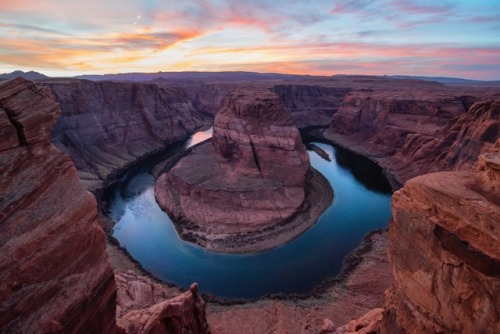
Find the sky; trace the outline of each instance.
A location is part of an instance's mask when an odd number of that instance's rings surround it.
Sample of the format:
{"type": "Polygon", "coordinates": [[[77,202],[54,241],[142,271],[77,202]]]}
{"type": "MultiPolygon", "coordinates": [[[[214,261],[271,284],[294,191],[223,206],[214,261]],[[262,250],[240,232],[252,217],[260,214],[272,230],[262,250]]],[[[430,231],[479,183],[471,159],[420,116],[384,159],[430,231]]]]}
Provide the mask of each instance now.
{"type": "Polygon", "coordinates": [[[448,76],[487,80],[500,80],[500,0],[334,0],[330,1],[238,0],[140,0],[0,0],[0,73],[33,70],[52,76],[71,76],[81,74],[174,71],[246,71],[322,75],[348,74],[448,76]]]}

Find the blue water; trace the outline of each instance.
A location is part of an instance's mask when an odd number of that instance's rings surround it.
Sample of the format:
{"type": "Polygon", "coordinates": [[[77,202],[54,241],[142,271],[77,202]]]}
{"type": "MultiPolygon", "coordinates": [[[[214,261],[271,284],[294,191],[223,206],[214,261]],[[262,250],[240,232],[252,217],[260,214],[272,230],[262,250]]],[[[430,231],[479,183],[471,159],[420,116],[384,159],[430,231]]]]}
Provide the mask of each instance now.
{"type": "MultiPolygon", "coordinates": [[[[351,171],[337,163],[337,157],[345,158],[339,150],[327,144],[314,143],[329,153],[332,161],[328,162],[309,150],[311,164],[328,179],[334,191],[334,200],[331,206],[323,213],[318,222],[301,236],[289,243],[262,253],[241,255],[214,253],[180,239],[168,215],[159,208],[154,199],[154,177],[147,171],[151,167],[146,165],[121,184],[127,189],[116,188],[114,200],[110,207],[110,217],[116,221],[113,235],[127,251],[148,270],[160,279],[186,287],[195,281],[199,283],[202,292],[228,298],[255,298],[271,293],[306,293],[322,281],[339,273],[345,256],[359,245],[364,235],[370,231],[386,226],[390,217],[391,193],[371,190],[360,182],[351,171]],[[122,194],[135,194],[124,198],[122,194]]],[[[371,178],[383,178],[379,170],[369,167],[369,160],[360,165],[358,156],[356,162],[352,165],[365,176],[372,174],[371,178]]],[[[210,136],[210,132],[196,134],[188,145],[194,144],[210,136]]]]}

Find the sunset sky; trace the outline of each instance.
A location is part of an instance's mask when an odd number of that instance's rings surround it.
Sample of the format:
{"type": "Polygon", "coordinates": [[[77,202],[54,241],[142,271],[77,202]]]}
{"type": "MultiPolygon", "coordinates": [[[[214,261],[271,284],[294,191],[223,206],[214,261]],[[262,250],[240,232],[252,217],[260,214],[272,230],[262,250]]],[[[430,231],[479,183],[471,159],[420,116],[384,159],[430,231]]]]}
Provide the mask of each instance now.
{"type": "Polygon", "coordinates": [[[252,1],[206,0],[146,0],[142,1],[120,0],[0,0],[0,73],[18,70],[34,70],[52,76],[67,76],[96,73],[179,71],[250,71],[323,75],[354,74],[449,76],[491,80],[500,78],[500,0],[367,0],[311,1],[257,0],[252,1]]]}

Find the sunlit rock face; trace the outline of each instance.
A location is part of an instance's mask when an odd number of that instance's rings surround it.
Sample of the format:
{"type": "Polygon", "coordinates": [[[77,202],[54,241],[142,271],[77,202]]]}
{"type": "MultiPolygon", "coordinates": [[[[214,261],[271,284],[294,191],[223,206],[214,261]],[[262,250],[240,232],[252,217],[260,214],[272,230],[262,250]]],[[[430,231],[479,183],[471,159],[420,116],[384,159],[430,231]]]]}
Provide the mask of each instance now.
{"type": "Polygon", "coordinates": [[[280,103],[276,95],[266,90],[241,90],[234,92],[226,99],[223,107],[215,116],[213,140],[194,148],[191,153],[183,158],[168,172],[159,177],[156,184],[155,193],[159,205],[176,219],[195,223],[198,225],[228,232],[241,232],[258,230],[283,221],[293,215],[304,200],[306,179],[310,166],[308,155],[293,120],[280,103]]]}
{"type": "Polygon", "coordinates": [[[396,284],[390,291],[382,324],[383,333],[392,333],[403,331],[410,333],[500,333],[500,306],[498,302],[500,289],[500,139],[489,152],[479,157],[479,171],[469,172],[446,172],[429,174],[415,178],[406,183],[405,187],[393,195],[393,222],[389,225],[390,241],[389,252],[396,284]]]}
{"type": "Polygon", "coordinates": [[[48,89],[38,87],[32,82],[19,78],[0,83],[0,122],[3,137],[0,143],[0,333],[112,333],[116,332],[115,315],[115,298],[116,288],[111,268],[107,260],[104,234],[99,225],[95,198],[81,186],[75,167],[69,157],[54,147],[50,141],[51,128],[60,113],[59,107],[48,89]]]}

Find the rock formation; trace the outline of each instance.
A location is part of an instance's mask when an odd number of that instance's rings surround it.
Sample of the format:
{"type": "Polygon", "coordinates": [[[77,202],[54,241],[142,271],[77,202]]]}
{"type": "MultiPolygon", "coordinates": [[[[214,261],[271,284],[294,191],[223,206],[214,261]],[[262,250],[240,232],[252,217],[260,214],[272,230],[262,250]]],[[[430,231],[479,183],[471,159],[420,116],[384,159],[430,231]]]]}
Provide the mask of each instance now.
{"type": "Polygon", "coordinates": [[[445,172],[426,175],[410,180],[403,189],[395,193],[393,199],[393,211],[394,221],[389,225],[390,241],[389,252],[396,284],[389,295],[383,322],[384,332],[391,333],[401,329],[409,333],[443,332],[448,333],[500,333],[500,306],[498,302],[500,289],[500,139],[496,145],[495,151],[481,156],[480,172],[445,172]]]}
{"type": "Polygon", "coordinates": [[[131,273],[118,275],[118,311],[116,305],[117,288],[112,270],[107,259],[104,233],[100,227],[95,198],[81,186],[74,164],[69,157],[54,147],[50,141],[51,129],[60,113],[59,106],[47,88],[40,88],[31,82],[20,78],[0,83],[0,125],[2,130],[0,148],[0,332],[5,333],[123,333],[116,323],[116,317],[126,333],[156,333],[167,330],[172,333],[208,333],[209,329],[205,317],[205,304],[198,294],[196,285],[189,291],[173,299],[168,298],[161,285],[152,283],[150,279],[131,273]]]}
{"type": "Polygon", "coordinates": [[[286,110],[290,113],[297,127],[300,129],[311,127],[329,126],[332,116],[333,116],[341,105],[344,97],[352,89],[341,87],[329,87],[313,84],[308,85],[302,84],[275,85],[272,89],[279,97],[286,110]]]}
{"type": "Polygon", "coordinates": [[[480,156],[478,171],[462,172],[442,172],[423,175],[410,180],[393,197],[393,219],[389,228],[389,254],[395,281],[393,286],[386,294],[387,299],[383,309],[376,309],[344,326],[346,333],[494,333],[500,332],[500,306],[498,302],[500,289],[500,138],[490,151],[480,156]]]}
{"type": "Polygon", "coordinates": [[[332,119],[329,130],[325,133],[325,137],[377,161],[393,179],[393,183],[397,186],[415,176],[435,171],[459,169],[463,170],[470,169],[474,164],[478,155],[492,146],[499,133],[498,124],[499,115],[498,106],[494,103],[472,104],[482,95],[476,92],[476,96],[457,96],[457,92],[442,90],[430,92],[426,89],[412,93],[404,89],[399,91],[372,92],[368,93],[358,92],[347,95],[342,105],[332,119]]]}
{"type": "Polygon", "coordinates": [[[307,179],[310,168],[309,159],[299,133],[292,120],[280,104],[276,95],[266,90],[239,90],[232,93],[216,116],[212,141],[196,147],[169,171],[158,178],[155,189],[155,194],[158,204],[173,217],[184,228],[192,224],[211,233],[238,234],[265,230],[286,221],[294,215],[304,202],[307,179]]]}
{"type": "Polygon", "coordinates": [[[81,180],[87,189],[94,192],[103,187],[105,181],[110,180],[114,174],[141,157],[164,148],[166,145],[186,139],[201,123],[200,119],[195,115],[193,107],[181,88],[167,87],[161,88],[154,84],[115,82],[94,82],[83,80],[67,79],[69,80],[48,80],[43,83],[49,86],[61,106],[62,114],[55,126],[52,135],[54,143],[63,151],[70,154],[77,167],[81,180]]]}
{"type": "Polygon", "coordinates": [[[83,189],[79,181],[76,169],[68,156],[56,149],[50,142],[50,130],[61,111],[48,90],[40,88],[31,82],[20,78],[0,83],[0,123],[2,127],[2,137],[0,148],[0,331],[4,333],[71,333],[75,332],[112,333],[116,332],[115,315],[115,298],[116,288],[112,271],[107,261],[104,233],[99,226],[95,198],[83,189]]]}
{"type": "Polygon", "coordinates": [[[149,278],[130,272],[117,274],[118,294],[117,302],[118,324],[127,333],[133,334],[164,333],[191,334],[195,333],[204,334],[210,333],[205,314],[205,303],[198,293],[198,287],[196,283],[192,284],[190,290],[172,298],[166,298],[167,294],[162,284],[154,283],[149,278]]]}

